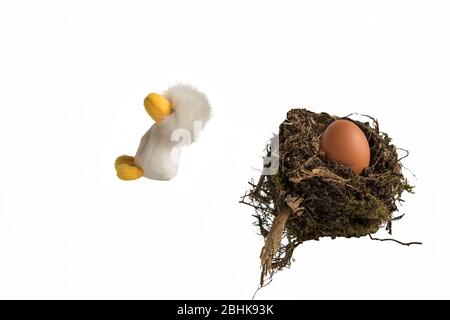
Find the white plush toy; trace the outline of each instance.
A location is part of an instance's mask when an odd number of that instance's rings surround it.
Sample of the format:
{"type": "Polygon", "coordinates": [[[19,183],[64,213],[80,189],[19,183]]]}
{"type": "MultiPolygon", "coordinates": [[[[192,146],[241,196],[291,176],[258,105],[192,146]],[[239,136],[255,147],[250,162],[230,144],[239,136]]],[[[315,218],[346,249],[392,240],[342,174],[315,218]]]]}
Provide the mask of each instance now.
{"type": "Polygon", "coordinates": [[[196,141],[200,132],[210,117],[210,105],[205,95],[189,85],[178,84],[169,88],[163,95],[151,93],[144,100],[145,111],[156,121],[142,138],[135,157],[124,155],[117,158],[115,165],[117,176],[123,180],[134,180],[143,176],[150,179],[161,180],[171,180],[177,173],[179,156],[181,147],[192,143],[196,141]]]}

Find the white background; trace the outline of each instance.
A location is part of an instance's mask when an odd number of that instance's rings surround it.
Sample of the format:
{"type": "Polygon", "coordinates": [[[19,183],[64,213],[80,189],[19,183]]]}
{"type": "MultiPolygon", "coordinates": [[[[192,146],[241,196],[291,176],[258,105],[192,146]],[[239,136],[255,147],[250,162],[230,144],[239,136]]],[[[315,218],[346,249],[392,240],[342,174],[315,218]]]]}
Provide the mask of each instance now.
{"type": "Polygon", "coordinates": [[[408,197],[400,212],[408,215],[393,227],[396,239],[421,241],[426,245],[408,248],[364,239],[344,239],[307,242],[296,250],[293,267],[277,275],[274,282],[256,297],[269,299],[352,298],[450,298],[450,255],[449,168],[450,8],[447,1],[100,1],[2,1],[0,9],[0,298],[240,298],[251,298],[259,278],[258,257],[263,242],[252,225],[252,209],[238,203],[251,177],[257,177],[264,146],[292,106],[341,115],[356,112],[374,115],[396,145],[410,150],[411,154],[403,163],[416,174],[416,194],[408,197]],[[183,150],[179,175],[170,183],[147,180],[124,182],[116,178],[113,163],[118,154],[134,154],[141,136],[152,124],[141,103],[149,91],[159,92],[177,81],[191,82],[207,94],[215,111],[198,144],[183,150]]]}

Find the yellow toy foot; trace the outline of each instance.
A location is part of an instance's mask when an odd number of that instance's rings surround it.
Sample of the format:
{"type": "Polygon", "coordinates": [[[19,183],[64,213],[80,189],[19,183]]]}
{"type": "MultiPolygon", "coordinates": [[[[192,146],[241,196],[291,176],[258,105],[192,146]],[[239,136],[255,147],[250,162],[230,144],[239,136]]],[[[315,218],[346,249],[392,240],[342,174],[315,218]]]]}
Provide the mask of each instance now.
{"type": "Polygon", "coordinates": [[[138,166],[134,163],[134,157],[128,156],[121,156],[116,159],[115,166],[117,174],[118,177],[122,180],[135,180],[143,176],[144,172],[143,169],[138,166]]]}
{"type": "Polygon", "coordinates": [[[115,162],[115,168],[117,169],[118,166],[122,164],[125,164],[134,165],[135,163],[134,157],[126,155],[122,155],[117,158],[115,162]]]}

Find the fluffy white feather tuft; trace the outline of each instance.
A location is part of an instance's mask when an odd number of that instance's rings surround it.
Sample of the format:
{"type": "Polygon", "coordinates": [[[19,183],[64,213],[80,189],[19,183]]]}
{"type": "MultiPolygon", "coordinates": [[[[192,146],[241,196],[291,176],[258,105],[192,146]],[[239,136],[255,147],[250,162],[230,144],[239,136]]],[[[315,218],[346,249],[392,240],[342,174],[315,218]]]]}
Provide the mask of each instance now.
{"type": "Polygon", "coordinates": [[[211,110],[209,102],[205,95],[192,86],[184,84],[177,84],[166,90],[163,95],[171,102],[173,108],[173,112],[159,124],[164,135],[171,136],[174,131],[178,129],[185,129],[189,132],[191,139],[185,143],[189,144],[197,140],[200,132],[205,126],[211,115],[211,110]]]}

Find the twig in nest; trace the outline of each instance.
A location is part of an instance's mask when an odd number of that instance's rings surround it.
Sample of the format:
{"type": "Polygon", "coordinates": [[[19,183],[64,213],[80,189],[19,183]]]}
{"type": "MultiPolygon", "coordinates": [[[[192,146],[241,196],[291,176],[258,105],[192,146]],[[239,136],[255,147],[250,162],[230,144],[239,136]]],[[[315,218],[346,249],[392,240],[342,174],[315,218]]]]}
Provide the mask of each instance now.
{"type": "Polygon", "coordinates": [[[269,233],[270,232],[266,230],[263,225],[264,225],[263,219],[260,216],[256,215],[252,215],[257,218],[258,221],[257,226],[259,226],[261,236],[262,235],[265,239],[268,235],[269,233]]]}
{"type": "Polygon", "coordinates": [[[369,236],[371,240],[380,241],[390,241],[395,242],[401,245],[407,246],[416,245],[422,245],[422,242],[410,242],[406,243],[399,241],[395,239],[389,238],[376,238],[369,234],[369,236]]]}
{"type": "Polygon", "coordinates": [[[405,216],[405,214],[401,214],[401,215],[391,218],[390,222],[391,221],[397,221],[401,219],[405,216]]]}
{"type": "Polygon", "coordinates": [[[273,278],[270,278],[267,282],[262,285],[259,285],[255,292],[254,293],[251,300],[254,300],[256,296],[257,293],[263,288],[267,286],[272,282],[273,278]]]}
{"type": "MultiPolygon", "coordinates": [[[[261,175],[255,187],[254,185],[254,189],[251,193],[254,195],[258,193],[262,186],[266,177],[266,175],[262,174],[261,175]]],[[[272,153],[270,149],[268,149],[267,152],[267,158],[270,158],[272,153]]],[[[270,167],[271,163],[270,162],[269,163],[265,163],[264,162],[263,167],[266,168],[270,167]]]]}
{"type": "Polygon", "coordinates": [[[266,276],[272,277],[273,271],[272,265],[274,256],[279,252],[281,241],[285,227],[285,225],[290,215],[290,210],[287,206],[283,206],[278,213],[274,220],[270,231],[265,240],[264,248],[262,248],[260,257],[261,261],[261,273],[260,284],[261,288],[264,284],[266,276]]]}
{"type": "Polygon", "coordinates": [[[331,172],[318,168],[316,168],[311,171],[306,170],[302,170],[302,176],[300,177],[293,177],[289,179],[289,181],[295,183],[299,183],[303,180],[310,179],[316,177],[320,177],[325,180],[328,181],[333,181],[339,183],[343,183],[345,184],[348,180],[341,177],[331,172]]]}
{"type": "Polygon", "coordinates": [[[409,151],[405,149],[401,148],[396,147],[398,148],[395,149],[400,150],[401,150],[405,152],[406,154],[398,159],[397,162],[401,162],[401,161],[409,156],[409,151]]]}

